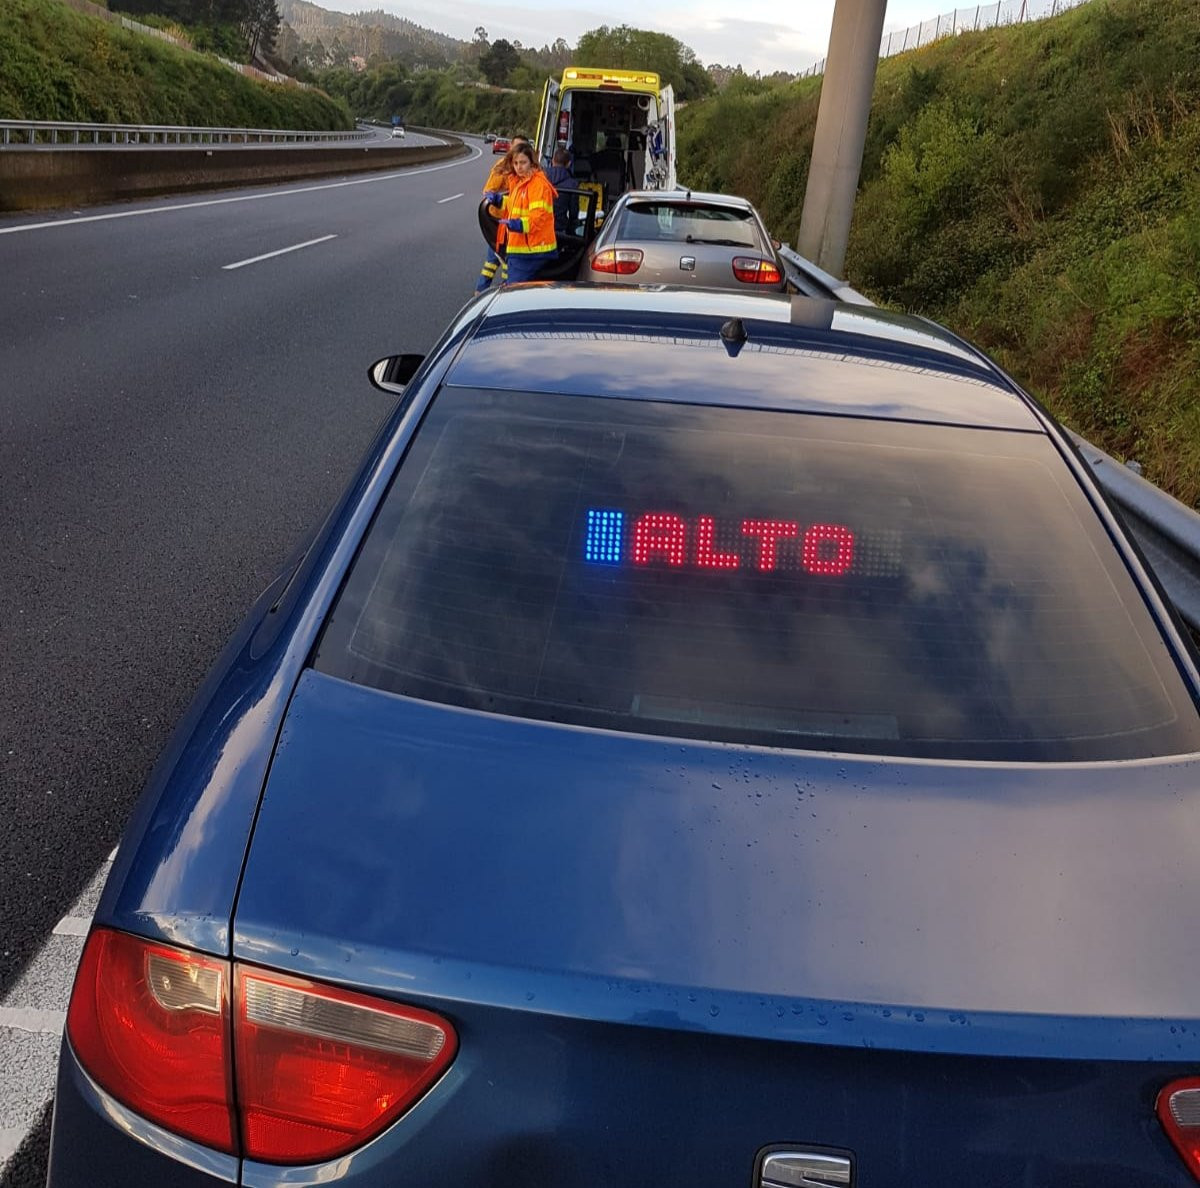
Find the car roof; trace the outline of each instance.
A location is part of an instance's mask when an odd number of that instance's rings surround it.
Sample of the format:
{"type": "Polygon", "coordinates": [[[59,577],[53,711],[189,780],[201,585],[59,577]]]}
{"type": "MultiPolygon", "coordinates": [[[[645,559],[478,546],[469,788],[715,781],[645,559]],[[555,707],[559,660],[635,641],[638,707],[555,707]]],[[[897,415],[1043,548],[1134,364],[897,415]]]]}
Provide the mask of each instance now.
{"type": "Polygon", "coordinates": [[[677,189],[675,190],[638,190],[626,192],[622,197],[623,204],[638,201],[652,201],[662,203],[691,203],[722,206],[745,210],[754,210],[753,206],[746,198],[728,194],[677,189]]]}
{"type": "Polygon", "coordinates": [[[1032,402],[984,356],[935,323],[870,307],[798,296],[662,286],[533,284],[505,289],[469,310],[477,320],[444,377],[449,386],[733,406],[1042,432],[1045,424],[1032,402]],[[723,341],[720,329],[736,319],[746,337],[723,341]]]}

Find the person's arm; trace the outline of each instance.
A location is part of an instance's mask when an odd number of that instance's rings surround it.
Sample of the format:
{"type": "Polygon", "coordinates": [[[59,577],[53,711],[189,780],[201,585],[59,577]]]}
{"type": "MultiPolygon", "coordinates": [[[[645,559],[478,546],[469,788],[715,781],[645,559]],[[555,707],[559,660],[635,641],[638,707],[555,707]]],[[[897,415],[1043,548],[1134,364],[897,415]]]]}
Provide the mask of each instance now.
{"type": "Polygon", "coordinates": [[[508,183],[508,177],[499,172],[499,165],[493,167],[482,191],[483,197],[492,194],[498,194],[502,196],[500,202],[489,203],[489,213],[494,217],[502,217],[503,197],[507,191],[508,183]]]}
{"type": "Polygon", "coordinates": [[[526,221],[527,225],[525,229],[526,234],[534,237],[537,242],[556,241],[553,208],[553,199],[556,193],[552,185],[543,177],[542,184],[531,188],[529,211],[526,221]]]}

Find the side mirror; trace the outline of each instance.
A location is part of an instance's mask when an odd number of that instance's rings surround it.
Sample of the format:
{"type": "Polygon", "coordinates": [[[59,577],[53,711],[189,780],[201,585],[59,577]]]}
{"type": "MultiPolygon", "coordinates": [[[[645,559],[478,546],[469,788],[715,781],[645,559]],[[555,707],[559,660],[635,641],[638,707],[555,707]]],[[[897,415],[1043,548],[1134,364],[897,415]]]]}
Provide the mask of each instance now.
{"type": "Polygon", "coordinates": [[[774,250],[778,251],[783,247],[782,242],[772,237],[771,240],[771,244],[774,250]]]}
{"type": "Polygon", "coordinates": [[[421,354],[407,353],[384,358],[373,364],[368,371],[368,377],[373,385],[380,390],[393,395],[402,395],[408,383],[424,361],[425,356],[421,354]]]}

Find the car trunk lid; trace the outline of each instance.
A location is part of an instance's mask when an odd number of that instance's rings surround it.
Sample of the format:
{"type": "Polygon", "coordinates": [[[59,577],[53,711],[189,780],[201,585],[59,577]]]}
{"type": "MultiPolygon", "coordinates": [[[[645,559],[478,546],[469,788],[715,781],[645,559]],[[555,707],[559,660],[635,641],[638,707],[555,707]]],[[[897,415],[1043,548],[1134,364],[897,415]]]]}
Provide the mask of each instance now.
{"type": "Polygon", "coordinates": [[[1200,951],[1179,939],[1179,911],[1200,892],[1196,767],[1188,762],[1004,767],[782,752],[570,728],[430,705],[306,672],[288,713],[255,831],[235,919],[235,957],[425,1005],[453,1018],[462,1037],[461,1076],[439,1090],[429,1123],[395,1155],[410,1172],[429,1159],[467,1174],[471,1158],[501,1169],[522,1150],[571,1184],[670,1175],[681,1153],[696,1165],[687,1182],[714,1185],[747,1175],[761,1147],[800,1138],[880,1169],[874,1182],[1046,1183],[1086,1166],[1091,1186],[1120,1183],[1105,1168],[1159,1177],[1135,1183],[1177,1184],[1178,1163],[1152,1119],[1155,1088],[1200,1063],[1195,989],[1200,983],[1200,951]],[[465,1116],[484,1120],[481,1133],[445,1147],[465,1116]],[[630,1137],[646,1116],[660,1120],[661,1143],[630,1137]],[[593,1171],[566,1173],[569,1153],[588,1152],[593,1171]]]}

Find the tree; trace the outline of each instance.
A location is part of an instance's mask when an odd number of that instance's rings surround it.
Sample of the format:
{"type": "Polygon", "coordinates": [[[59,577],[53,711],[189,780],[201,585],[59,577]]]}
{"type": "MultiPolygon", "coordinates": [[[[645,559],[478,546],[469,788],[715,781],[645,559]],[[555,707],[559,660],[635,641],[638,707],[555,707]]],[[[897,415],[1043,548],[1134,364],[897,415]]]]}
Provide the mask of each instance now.
{"type": "MultiPolygon", "coordinates": [[[[244,55],[247,60],[272,53],[281,29],[281,20],[276,0],[114,0],[113,7],[137,15],[152,13],[178,21],[193,31],[193,43],[197,48],[234,56],[244,55]]],[[[286,57],[304,57],[297,48],[297,40],[289,40],[285,48],[286,57]]]]}
{"type": "Polygon", "coordinates": [[[680,100],[698,98],[713,91],[713,84],[690,48],[669,35],[620,25],[616,27],[601,26],[582,35],[576,50],[576,60],[585,65],[645,70],[657,73],[665,84],[671,85],[680,100]]]}
{"type": "Polygon", "coordinates": [[[251,61],[256,55],[268,53],[273,49],[280,29],[280,17],[275,0],[245,0],[241,28],[251,61]]]}
{"type": "Polygon", "coordinates": [[[519,53],[511,43],[503,39],[497,39],[481,57],[479,63],[480,69],[489,83],[498,86],[504,85],[512,70],[521,65],[521,58],[519,53]]]}
{"type": "Polygon", "coordinates": [[[348,68],[351,55],[349,50],[339,35],[335,35],[333,43],[328,52],[328,58],[331,65],[335,68],[348,68]]]}
{"type": "Polygon", "coordinates": [[[531,65],[523,63],[510,72],[507,85],[516,90],[539,90],[544,80],[543,74],[531,65]]]}

